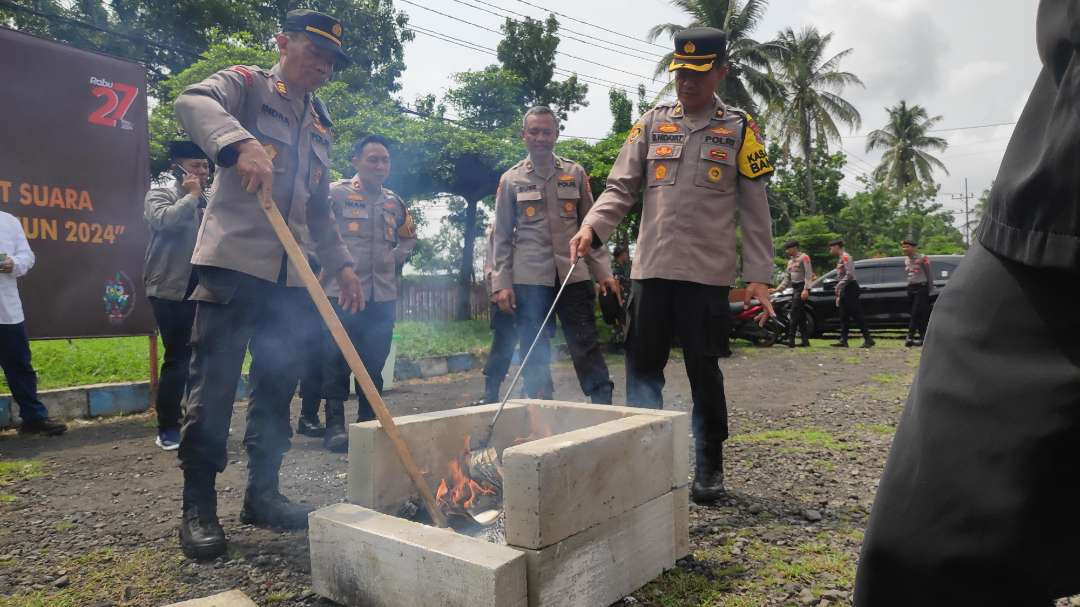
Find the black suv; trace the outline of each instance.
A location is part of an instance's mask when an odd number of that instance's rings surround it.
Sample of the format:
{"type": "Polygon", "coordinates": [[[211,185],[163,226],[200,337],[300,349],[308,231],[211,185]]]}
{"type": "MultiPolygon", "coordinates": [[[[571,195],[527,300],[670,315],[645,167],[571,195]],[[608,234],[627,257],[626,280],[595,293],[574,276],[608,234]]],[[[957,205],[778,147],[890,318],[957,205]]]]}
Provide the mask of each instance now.
{"type": "MultiPolygon", "coordinates": [[[[910,307],[907,295],[907,284],[903,257],[891,257],[860,260],[854,263],[857,278],[861,288],[860,300],[868,326],[872,329],[907,329],[910,317],[910,307]]],[[[806,304],[809,335],[819,337],[826,331],[837,331],[839,327],[839,318],[835,300],[836,270],[832,270],[811,284],[810,297],[806,304]]],[[[945,285],[964,257],[959,255],[930,255],[934,287],[931,292],[931,305],[935,302],[940,291],[945,285]]],[[[787,318],[790,312],[791,289],[773,295],[773,302],[781,318],[787,318]]]]}

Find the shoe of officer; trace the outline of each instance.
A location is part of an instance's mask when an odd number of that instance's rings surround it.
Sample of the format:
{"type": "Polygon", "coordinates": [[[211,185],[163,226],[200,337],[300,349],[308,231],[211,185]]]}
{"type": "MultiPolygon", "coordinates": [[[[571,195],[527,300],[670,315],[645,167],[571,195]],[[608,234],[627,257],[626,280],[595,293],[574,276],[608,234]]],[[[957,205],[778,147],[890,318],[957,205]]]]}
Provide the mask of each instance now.
{"type": "Polygon", "coordinates": [[[319,438],[325,436],[325,428],[320,422],[317,416],[309,417],[301,415],[298,421],[297,428],[297,433],[306,436],[319,438]]]}
{"type": "Polygon", "coordinates": [[[801,343],[797,346],[801,348],[810,347],[811,347],[811,344],[809,339],[805,337],[803,337],[801,343]]]}
{"type": "Polygon", "coordinates": [[[905,341],[904,346],[908,348],[912,347],[914,344],[914,340],[911,336],[907,337],[905,341]]]}
{"type": "Polygon", "coordinates": [[[68,429],[66,425],[50,418],[44,418],[36,420],[24,420],[18,428],[18,434],[36,434],[48,436],[57,436],[63,434],[68,429]]]}
{"type": "Polygon", "coordinates": [[[831,343],[831,347],[840,348],[847,348],[849,347],[848,342],[846,339],[842,339],[836,343],[832,344],[831,343]]]}
{"type": "Polygon", "coordinates": [[[348,446],[348,435],[345,425],[344,406],[344,402],[340,400],[326,400],[326,427],[323,439],[324,448],[332,452],[339,453],[343,453],[347,452],[348,446]]]}
{"type": "Polygon", "coordinates": [[[779,343],[789,348],[796,348],[795,339],[793,335],[792,337],[786,338],[779,343]]]}
{"type": "Polygon", "coordinates": [[[180,430],[177,428],[169,428],[158,432],[155,444],[164,451],[173,451],[178,449],[180,445],[180,430]]]}
{"type": "Polygon", "coordinates": [[[483,404],[489,404],[501,402],[500,394],[501,380],[503,378],[485,377],[485,391],[483,400],[483,404]]]}
{"type": "Polygon", "coordinates": [[[916,347],[922,347],[924,342],[922,338],[919,338],[912,341],[912,345],[916,347]]]}
{"type": "Polygon", "coordinates": [[[612,404],[613,396],[613,384],[609,381],[608,383],[593,390],[593,391],[590,395],[591,404],[603,404],[608,405],[612,404]]]}
{"type": "Polygon", "coordinates": [[[864,349],[868,349],[874,347],[876,343],[874,339],[870,335],[864,336],[864,341],[860,348],[864,349]]]}
{"type": "Polygon", "coordinates": [[[727,495],[724,483],[722,443],[720,446],[698,446],[696,450],[695,473],[691,491],[691,497],[696,504],[712,504],[727,495]]]}
{"type": "Polygon", "coordinates": [[[225,534],[217,518],[216,505],[215,472],[207,470],[185,470],[183,471],[184,481],[182,511],[182,520],[179,532],[179,537],[182,550],[187,557],[198,560],[209,560],[225,554],[227,542],[225,534]]]}
{"type": "Polygon", "coordinates": [[[257,526],[284,529],[303,529],[308,527],[308,515],[314,508],[294,503],[279,492],[279,472],[282,458],[278,457],[268,461],[255,462],[249,459],[248,483],[240,516],[241,522],[257,526]]]}

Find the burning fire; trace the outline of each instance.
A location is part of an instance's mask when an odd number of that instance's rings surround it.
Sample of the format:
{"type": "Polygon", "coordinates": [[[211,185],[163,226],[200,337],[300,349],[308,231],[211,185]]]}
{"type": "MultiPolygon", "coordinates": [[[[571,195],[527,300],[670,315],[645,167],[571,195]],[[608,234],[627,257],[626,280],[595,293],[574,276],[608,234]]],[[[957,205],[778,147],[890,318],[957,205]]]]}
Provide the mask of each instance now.
{"type": "Polygon", "coordinates": [[[447,515],[461,515],[468,514],[477,504],[477,500],[482,496],[498,496],[500,490],[486,479],[474,480],[469,474],[469,460],[471,456],[470,439],[467,435],[464,442],[464,450],[454,459],[449,462],[450,482],[444,477],[441,481],[436,492],[436,504],[447,515]]]}

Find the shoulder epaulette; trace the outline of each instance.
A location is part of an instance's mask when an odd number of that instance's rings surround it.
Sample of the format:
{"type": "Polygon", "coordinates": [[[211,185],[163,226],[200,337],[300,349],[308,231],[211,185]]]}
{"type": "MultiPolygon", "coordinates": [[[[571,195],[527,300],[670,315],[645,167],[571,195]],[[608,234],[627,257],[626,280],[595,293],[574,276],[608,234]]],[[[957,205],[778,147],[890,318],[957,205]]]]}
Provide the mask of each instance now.
{"type": "Polygon", "coordinates": [[[247,86],[253,86],[254,82],[254,75],[251,69],[248,67],[240,65],[236,65],[229,68],[228,69],[241,75],[244,79],[247,86]]]}

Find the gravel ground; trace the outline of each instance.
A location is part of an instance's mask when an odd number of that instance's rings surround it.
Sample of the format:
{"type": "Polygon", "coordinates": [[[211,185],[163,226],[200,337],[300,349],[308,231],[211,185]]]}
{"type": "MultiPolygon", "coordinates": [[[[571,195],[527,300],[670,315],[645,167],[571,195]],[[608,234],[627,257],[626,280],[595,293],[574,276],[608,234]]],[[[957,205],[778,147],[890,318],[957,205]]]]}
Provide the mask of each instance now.
{"type": "MultiPolygon", "coordinates": [[[[824,605],[849,603],[859,546],[877,482],[919,354],[885,339],[871,351],[830,349],[823,340],[810,349],[738,349],[734,357],[723,361],[732,416],[726,468],[732,499],[713,507],[691,506],[691,558],[620,604],[666,605],[824,605]]],[[[246,470],[241,440],[246,406],[236,404],[228,470],[218,478],[219,510],[231,543],[227,557],[204,565],[185,560],[177,545],[180,475],[174,455],[153,447],[154,420],[146,414],[104,421],[75,422],[67,435],[54,439],[19,437],[12,432],[0,433],[0,607],[55,607],[156,606],[240,587],[260,605],[330,605],[310,592],[308,547],[305,532],[272,532],[238,523],[246,470]]],[[[283,493],[317,507],[344,500],[346,488],[346,458],[322,451],[320,440],[297,436],[283,468],[283,493]]],[[[474,373],[405,382],[386,395],[395,416],[462,406],[482,393],[482,375],[474,373]]],[[[673,358],[665,391],[669,408],[687,409],[690,389],[679,360],[673,358]]],[[[571,369],[565,363],[556,366],[557,398],[582,400],[571,369]]],[[[625,372],[620,357],[609,358],[620,402],[625,372]]]]}

